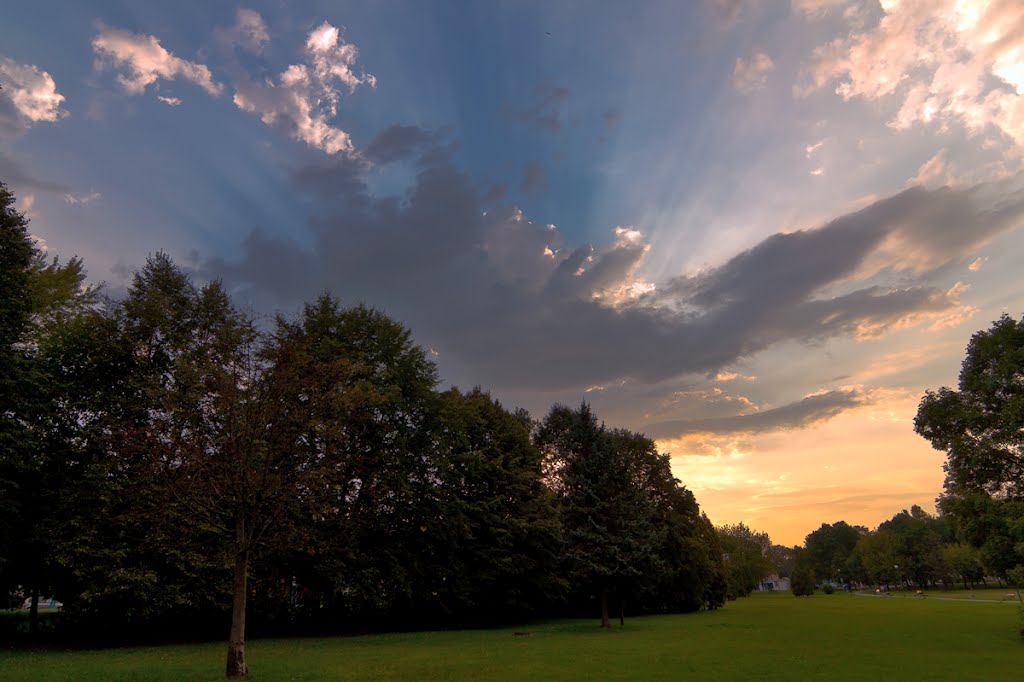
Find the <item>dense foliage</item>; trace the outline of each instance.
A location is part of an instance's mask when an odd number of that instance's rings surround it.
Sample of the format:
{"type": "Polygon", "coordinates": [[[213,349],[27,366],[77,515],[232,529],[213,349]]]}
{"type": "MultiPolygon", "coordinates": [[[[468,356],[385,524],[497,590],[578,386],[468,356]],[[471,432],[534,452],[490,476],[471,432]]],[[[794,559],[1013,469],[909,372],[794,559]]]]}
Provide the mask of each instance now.
{"type": "Polygon", "coordinates": [[[439,390],[436,366],[401,324],[366,306],[344,308],[328,294],[308,303],[297,317],[261,324],[236,306],[218,281],[198,285],[163,252],[149,258],[120,301],[105,299],[85,285],[81,261],[48,261],[38,253],[6,187],[0,184],[0,589],[13,605],[43,596],[64,602],[61,624],[67,636],[189,638],[230,631],[228,675],[245,675],[244,631],[287,633],[488,623],[537,614],[598,613],[607,625],[610,602],[634,612],[686,611],[721,606],[726,582],[718,536],[690,493],[672,475],[668,459],[643,435],[601,425],[585,403],[576,411],[557,405],[540,424],[523,411],[509,411],[483,391],[439,390]]]}
{"type": "Polygon", "coordinates": [[[914,425],[917,432],[947,454],[945,492],[939,507],[951,521],[959,544],[943,549],[943,557],[952,573],[966,584],[986,575],[1008,580],[1019,588],[1024,586],[1024,319],[1017,321],[1004,314],[987,329],[974,334],[967,347],[956,390],[945,387],[936,392],[928,391],[921,401],[914,425]]]}
{"type": "Polygon", "coordinates": [[[727,578],[727,598],[734,599],[750,595],[758,586],[762,579],[768,576],[775,568],[771,550],[772,544],[767,533],[754,531],[742,523],[726,525],[717,528],[722,549],[727,578]]]}

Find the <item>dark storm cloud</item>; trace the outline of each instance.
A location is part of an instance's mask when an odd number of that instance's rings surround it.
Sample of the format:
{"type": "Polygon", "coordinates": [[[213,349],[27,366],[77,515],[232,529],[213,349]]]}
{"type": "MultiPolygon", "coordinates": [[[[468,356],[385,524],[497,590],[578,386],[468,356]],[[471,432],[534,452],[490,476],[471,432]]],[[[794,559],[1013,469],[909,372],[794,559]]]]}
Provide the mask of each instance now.
{"type": "Polygon", "coordinates": [[[646,426],[644,430],[650,436],[656,438],[669,438],[692,433],[703,433],[721,435],[770,431],[801,428],[817,422],[828,420],[843,411],[864,404],[865,400],[863,395],[853,390],[835,390],[806,397],[801,400],[773,409],[739,415],[692,420],[677,420],[654,423],[646,426]]]}
{"type": "MultiPolygon", "coordinates": [[[[294,310],[300,301],[328,288],[348,304],[363,301],[382,308],[414,329],[418,340],[440,351],[444,366],[463,381],[479,382],[495,389],[573,390],[623,379],[652,383],[684,374],[708,374],[777,343],[818,341],[839,336],[878,334],[913,317],[947,314],[959,306],[955,291],[929,285],[929,274],[1019,222],[1024,212],[1024,195],[1016,184],[935,191],[911,189],[816,229],[775,235],[717,267],[662,284],[655,293],[637,297],[635,273],[649,247],[638,234],[620,229],[607,245],[563,245],[555,227],[533,222],[516,209],[487,207],[476,182],[456,167],[447,148],[427,144],[414,153],[417,174],[408,192],[400,196],[374,196],[362,180],[360,163],[349,160],[297,170],[293,177],[295,189],[323,197],[308,222],[308,234],[294,240],[254,232],[243,245],[239,260],[210,259],[200,269],[203,275],[222,277],[259,306],[294,310]],[[882,268],[900,273],[896,283],[859,272],[893,243],[909,245],[882,268]]],[[[406,129],[390,147],[408,153],[429,135],[406,129]]]]}

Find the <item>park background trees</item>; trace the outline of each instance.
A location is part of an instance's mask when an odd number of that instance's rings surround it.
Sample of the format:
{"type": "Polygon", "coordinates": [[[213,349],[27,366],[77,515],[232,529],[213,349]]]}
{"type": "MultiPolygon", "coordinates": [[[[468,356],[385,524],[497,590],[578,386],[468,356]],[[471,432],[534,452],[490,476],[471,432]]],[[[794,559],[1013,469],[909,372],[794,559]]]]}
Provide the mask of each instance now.
{"type": "Polygon", "coordinates": [[[326,292],[293,317],[261,318],[237,306],[218,281],[197,283],[162,251],[150,256],[117,301],[88,286],[81,260],[60,261],[37,250],[7,188],[0,184],[0,447],[0,586],[12,604],[32,596],[34,625],[38,597],[51,595],[65,604],[58,623],[65,639],[90,642],[207,637],[229,631],[227,676],[246,675],[245,632],[297,633],[505,622],[530,615],[599,614],[608,625],[612,601],[623,614],[713,609],[724,604],[727,580],[720,538],[690,492],[672,476],[669,460],[644,435],[603,425],[585,404],[575,411],[558,405],[539,423],[522,410],[509,410],[481,389],[440,388],[436,365],[403,325],[364,305],[346,307],[326,292]]]}

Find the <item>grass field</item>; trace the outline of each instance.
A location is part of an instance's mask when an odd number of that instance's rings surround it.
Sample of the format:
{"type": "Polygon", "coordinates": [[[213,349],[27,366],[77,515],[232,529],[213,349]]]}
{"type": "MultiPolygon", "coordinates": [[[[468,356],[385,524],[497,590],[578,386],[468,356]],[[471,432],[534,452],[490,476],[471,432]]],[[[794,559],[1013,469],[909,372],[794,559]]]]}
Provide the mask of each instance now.
{"type": "MultiPolygon", "coordinates": [[[[714,612],[629,619],[624,627],[602,632],[595,621],[556,621],[496,630],[413,633],[352,637],[254,641],[247,644],[251,680],[460,680],[464,679],[615,680],[1006,680],[1021,679],[1024,662],[1024,645],[1015,633],[1018,610],[1010,604],[858,597],[843,593],[798,599],[787,593],[754,595],[714,612]],[[515,636],[515,631],[528,631],[529,636],[515,636]]],[[[222,680],[225,646],[219,644],[69,652],[0,652],[0,680],[222,680]]]]}
{"type": "MultiPolygon", "coordinates": [[[[1015,588],[1009,587],[992,587],[980,587],[969,589],[932,589],[923,591],[923,596],[933,598],[991,601],[1006,601],[1019,602],[1015,588]]],[[[890,595],[895,596],[920,598],[922,595],[918,595],[916,590],[891,590],[890,595]]],[[[872,590],[863,590],[863,594],[873,594],[872,590]]]]}

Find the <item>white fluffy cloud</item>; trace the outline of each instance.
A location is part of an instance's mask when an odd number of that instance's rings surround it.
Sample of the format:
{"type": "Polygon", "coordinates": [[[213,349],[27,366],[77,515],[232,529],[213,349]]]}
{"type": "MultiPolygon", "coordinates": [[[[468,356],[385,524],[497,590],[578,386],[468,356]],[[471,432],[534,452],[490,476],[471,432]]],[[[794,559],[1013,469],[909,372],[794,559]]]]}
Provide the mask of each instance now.
{"type": "Polygon", "coordinates": [[[49,73],[29,64],[22,64],[5,57],[0,58],[0,100],[6,101],[7,106],[0,105],[0,117],[8,118],[6,110],[10,112],[9,117],[16,120],[7,121],[10,125],[26,126],[40,122],[54,122],[68,113],[60,107],[66,97],[57,92],[55,81],[49,73]]]}
{"type": "Polygon", "coordinates": [[[309,33],[304,50],[305,62],[291,65],[274,81],[259,83],[248,81],[237,84],[233,100],[240,109],[257,114],[266,125],[285,127],[296,139],[329,154],[353,151],[353,147],[348,133],[328,122],[337,115],[340,93],[339,84],[351,92],[359,85],[377,86],[374,76],[352,71],[358,55],[358,47],[345,41],[340,30],[325,22],[309,33]]]}
{"type": "Polygon", "coordinates": [[[127,93],[140,95],[149,86],[161,79],[172,80],[179,78],[193,82],[212,95],[218,95],[224,89],[222,85],[214,81],[210,69],[205,65],[179,58],[163,47],[155,36],[132,33],[124,30],[103,26],[91,44],[98,58],[97,68],[108,66],[122,70],[117,79],[127,93]]]}
{"type": "Polygon", "coordinates": [[[934,124],[942,128],[956,122],[972,135],[990,132],[1001,133],[1011,146],[1024,147],[1024,29],[1024,3],[1014,0],[973,1],[969,0],[888,0],[881,3],[882,12],[877,23],[861,30],[852,16],[850,33],[818,47],[803,71],[795,92],[802,96],[835,83],[835,92],[844,99],[893,100],[896,110],[888,124],[899,131],[917,125],[934,124]]]}
{"type": "Polygon", "coordinates": [[[733,85],[739,92],[750,93],[766,86],[768,74],[774,69],[774,63],[767,54],[755,49],[749,55],[737,59],[733,73],[733,85]]]}

